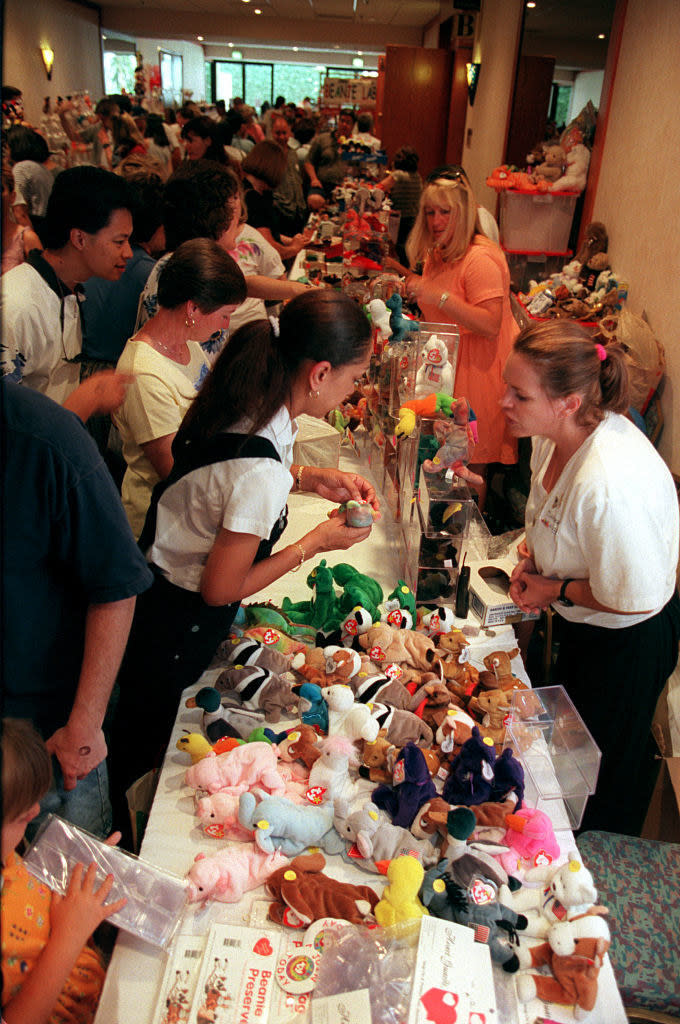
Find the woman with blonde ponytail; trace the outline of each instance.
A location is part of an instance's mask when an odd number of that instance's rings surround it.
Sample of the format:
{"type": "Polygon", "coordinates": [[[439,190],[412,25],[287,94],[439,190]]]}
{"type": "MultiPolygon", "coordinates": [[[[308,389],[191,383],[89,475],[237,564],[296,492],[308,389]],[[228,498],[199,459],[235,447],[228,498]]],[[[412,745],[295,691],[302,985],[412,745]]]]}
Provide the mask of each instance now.
{"type": "Polygon", "coordinates": [[[350,393],[369,360],[370,324],[359,306],[348,297],[331,289],[311,289],[286,304],[279,320],[255,320],[244,325],[230,338],[186,415],[172,445],[174,464],[169,477],[156,487],[140,542],[156,578],[150,590],[139,600],[120,676],[120,698],[112,747],[126,751],[112,777],[119,794],[152,765],[157,749],[168,741],[181,691],[199,678],[228,632],[241,601],[321,553],[348,548],[369,536],[370,528],[349,528],[342,513],[326,518],[296,542],[271,552],[286,526],[286,499],[291,490],[313,492],[336,503],[362,499],[379,508],[373,487],[363,477],[336,469],[293,464],[296,417],[303,413],[322,418],[350,393]],[[139,716],[140,700],[150,713],[139,716]]]}
{"type": "Polygon", "coordinates": [[[529,327],[519,334],[504,369],[506,389],[501,405],[511,432],[517,437],[532,436],[531,487],[526,510],[526,541],[519,545],[520,560],[511,577],[510,595],[523,611],[554,610],[560,647],[553,682],[564,685],[603,754],[596,794],[589,800],[582,826],[639,835],[651,793],[650,726],[658,698],[677,661],[680,635],[680,604],[676,590],[678,555],[678,499],[671,474],[653,446],[625,414],[629,406],[627,369],[623,350],[615,342],[603,347],[578,322],[561,320],[529,327]]]}

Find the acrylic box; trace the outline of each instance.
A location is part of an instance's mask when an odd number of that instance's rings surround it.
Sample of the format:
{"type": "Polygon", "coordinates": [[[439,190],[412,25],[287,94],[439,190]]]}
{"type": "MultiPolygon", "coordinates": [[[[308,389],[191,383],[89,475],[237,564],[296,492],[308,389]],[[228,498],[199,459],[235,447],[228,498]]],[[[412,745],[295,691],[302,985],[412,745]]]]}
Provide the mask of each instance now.
{"type": "Polygon", "coordinates": [[[512,692],[512,709],[507,726],[505,743],[522,764],[525,774],[525,803],[548,814],[555,829],[577,829],[581,823],[588,797],[595,792],[601,757],[600,751],[563,686],[559,685],[512,692]]]}

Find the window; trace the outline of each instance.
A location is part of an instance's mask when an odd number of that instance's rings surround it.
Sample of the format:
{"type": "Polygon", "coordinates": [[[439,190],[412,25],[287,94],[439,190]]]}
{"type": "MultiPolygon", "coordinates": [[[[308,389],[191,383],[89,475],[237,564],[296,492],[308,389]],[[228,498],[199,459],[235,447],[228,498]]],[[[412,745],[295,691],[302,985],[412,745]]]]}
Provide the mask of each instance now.
{"type": "Polygon", "coordinates": [[[138,56],[136,52],[136,46],[133,41],[106,35],[103,39],[103,57],[104,89],[106,95],[116,95],[125,92],[134,96],[134,73],[138,63],[138,56]]]}
{"type": "Polygon", "coordinates": [[[237,95],[243,97],[243,66],[241,62],[214,61],[214,89],[213,100],[222,99],[228,107],[232,98],[237,95]]]}
{"type": "Polygon", "coordinates": [[[159,61],[161,76],[161,88],[163,101],[166,106],[182,105],[183,73],[183,67],[182,56],[165,51],[159,50],[159,61]]]}
{"type": "Polygon", "coordinates": [[[273,96],[282,95],[288,100],[300,106],[305,95],[309,97],[315,103],[319,95],[324,73],[317,70],[315,65],[307,65],[296,63],[287,64],[277,63],[274,67],[274,83],[273,96]]]}
{"type": "Polygon", "coordinates": [[[264,101],[272,102],[273,92],[273,80],[275,80],[275,73],[276,65],[267,64],[245,63],[244,68],[244,90],[243,97],[246,103],[255,108],[258,114],[264,101]]]}

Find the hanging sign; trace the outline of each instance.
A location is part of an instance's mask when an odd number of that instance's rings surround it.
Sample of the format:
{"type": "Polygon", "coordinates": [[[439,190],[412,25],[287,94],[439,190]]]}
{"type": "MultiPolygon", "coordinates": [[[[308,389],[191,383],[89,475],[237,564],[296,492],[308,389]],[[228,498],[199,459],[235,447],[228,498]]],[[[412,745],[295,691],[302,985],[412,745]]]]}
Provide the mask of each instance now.
{"type": "Polygon", "coordinates": [[[359,106],[363,108],[374,107],[376,102],[376,79],[370,78],[347,79],[333,78],[326,78],[323,87],[323,101],[325,106],[359,106]]]}

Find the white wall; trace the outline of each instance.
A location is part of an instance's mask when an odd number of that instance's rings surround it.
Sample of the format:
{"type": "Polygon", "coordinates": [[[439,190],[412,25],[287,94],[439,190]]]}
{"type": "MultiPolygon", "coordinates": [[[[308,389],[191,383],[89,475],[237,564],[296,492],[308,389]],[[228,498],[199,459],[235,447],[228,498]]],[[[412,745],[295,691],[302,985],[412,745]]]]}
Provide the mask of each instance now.
{"type": "Polygon", "coordinates": [[[578,115],[590,99],[595,109],[599,109],[604,74],[604,70],[600,71],[579,72],[574,78],[568,118],[567,123],[578,115]]]}
{"type": "Polygon", "coordinates": [[[65,0],[6,0],[4,10],[3,60],[2,76],[4,83],[22,89],[27,120],[33,124],[39,124],[45,95],[50,95],[54,105],[57,97],[88,90],[95,103],[104,93],[98,18],[96,11],[65,0]],[[40,52],[40,45],[49,45],[55,53],[52,81],[47,80],[40,52]]]}
{"type": "Polygon", "coordinates": [[[206,100],[205,91],[204,56],[203,47],[196,43],[184,42],[180,40],[137,38],[137,50],[142,53],[145,64],[155,65],[159,64],[158,50],[160,49],[183,56],[183,90],[192,90],[193,94],[191,98],[193,102],[201,103],[206,100]]]}
{"type": "Polygon", "coordinates": [[[659,449],[673,471],[680,474],[680,304],[678,300],[680,199],[674,155],[680,152],[680,129],[675,100],[680,93],[680,62],[677,55],[680,36],[680,4],[661,0],[628,0],[627,11],[595,204],[592,219],[604,221],[609,233],[609,253],[613,269],[627,278],[630,285],[628,307],[637,315],[646,310],[650,324],[666,350],[667,374],[662,401],[665,423],[659,449]]]}

